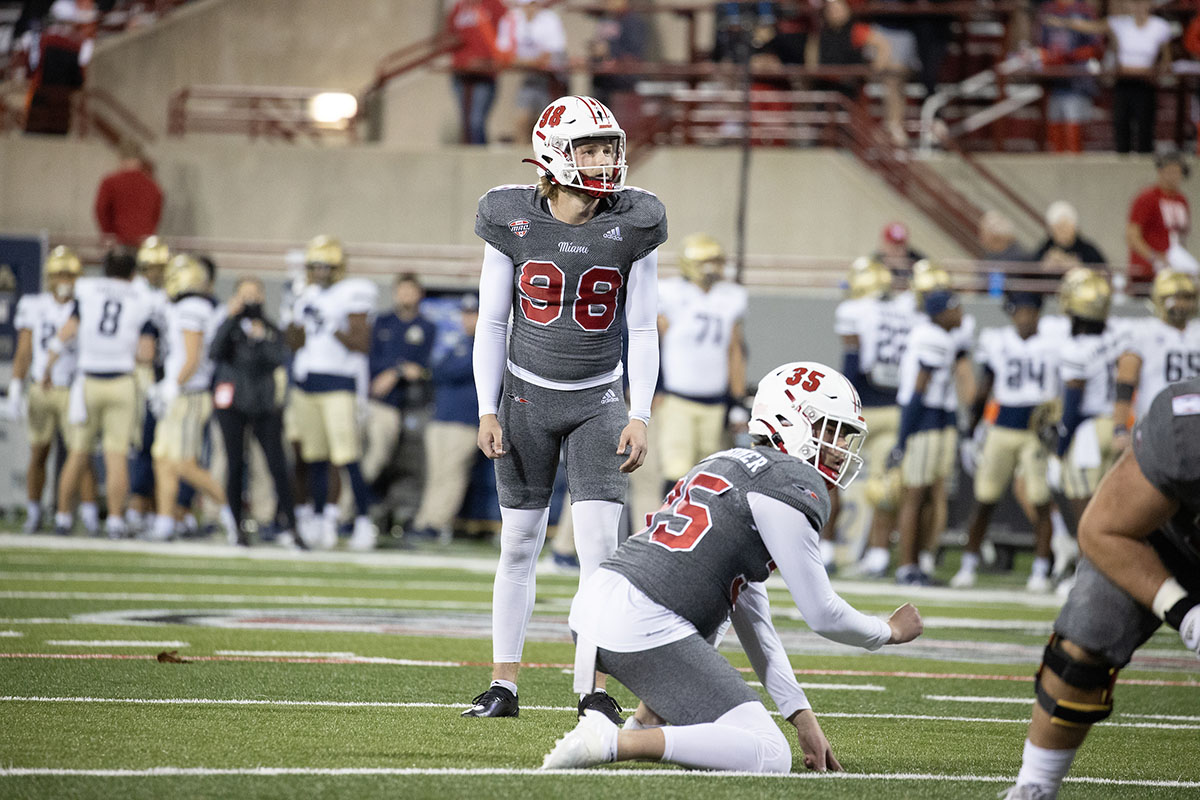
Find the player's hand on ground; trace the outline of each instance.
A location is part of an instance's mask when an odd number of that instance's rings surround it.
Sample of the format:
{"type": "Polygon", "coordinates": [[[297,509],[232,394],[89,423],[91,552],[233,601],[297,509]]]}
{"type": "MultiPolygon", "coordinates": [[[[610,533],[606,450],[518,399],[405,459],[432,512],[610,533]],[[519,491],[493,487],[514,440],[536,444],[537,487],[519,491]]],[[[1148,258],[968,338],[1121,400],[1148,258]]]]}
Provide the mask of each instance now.
{"type": "Polygon", "coordinates": [[[1181,639],[1186,647],[1200,657],[1200,606],[1195,606],[1185,615],[1179,629],[1181,639]]]}
{"type": "Polygon", "coordinates": [[[892,633],[889,644],[901,644],[911,641],[920,636],[923,631],[923,622],[917,609],[909,602],[894,611],[887,621],[892,633]]]}
{"type": "Polygon", "coordinates": [[[805,768],[819,772],[832,771],[842,771],[842,767],[834,755],[828,741],[819,725],[815,715],[810,708],[796,713],[790,720],[797,730],[797,738],[803,752],[805,768]]]}
{"type": "Polygon", "coordinates": [[[483,453],[490,459],[495,459],[505,455],[503,446],[502,429],[495,414],[488,414],[481,417],[477,439],[477,444],[483,453]]]}
{"type": "Polygon", "coordinates": [[[631,473],[637,469],[643,464],[647,451],[647,428],[646,423],[638,419],[631,419],[622,431],[616,451],[618,455],[628,454],[628,458],[620,467],[620,471],[624,473],[631,473]]]}

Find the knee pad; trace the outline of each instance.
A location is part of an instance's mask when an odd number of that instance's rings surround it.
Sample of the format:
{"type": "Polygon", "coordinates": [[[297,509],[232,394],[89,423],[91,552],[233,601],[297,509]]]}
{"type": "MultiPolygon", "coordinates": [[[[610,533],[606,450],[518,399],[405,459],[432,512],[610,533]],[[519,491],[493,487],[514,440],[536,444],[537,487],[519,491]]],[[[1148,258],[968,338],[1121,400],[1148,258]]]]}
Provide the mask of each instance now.
{"type": "Polygon", "coordinates": [[[1042,662],[1035,678],[1035,691],[1038,705],[1049,714],[1052,724],[1068,727],[1083,727],[1092,725],[1105,719],[1112,713],[1113,705],[1112,694],[1119,668],[1100,663],[1081,661],[1073,657],[1063,649],[1059,637],[1055,633],[1045,648],[1042,662]],[[1041,680],[1042,671],[1048,669],[1067,685],[1082,691],[1100,691],[1099,703],[1087,703],[1054,698],[1043,688],[1041,680]]]}

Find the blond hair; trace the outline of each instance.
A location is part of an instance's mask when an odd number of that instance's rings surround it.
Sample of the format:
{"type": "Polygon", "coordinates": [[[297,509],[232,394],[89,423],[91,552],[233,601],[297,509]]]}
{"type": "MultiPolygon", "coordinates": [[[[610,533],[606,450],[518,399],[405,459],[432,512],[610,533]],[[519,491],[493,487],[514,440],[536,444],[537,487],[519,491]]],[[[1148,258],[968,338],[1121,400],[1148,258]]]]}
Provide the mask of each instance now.
{"type": "Polygon", "coordinates": [[[554,200],[561,191],[563,187],[557,183],[550,179],[548,175],[544,174],[540,176],[537,186],[538,195],[549,200],[554,200]]]}

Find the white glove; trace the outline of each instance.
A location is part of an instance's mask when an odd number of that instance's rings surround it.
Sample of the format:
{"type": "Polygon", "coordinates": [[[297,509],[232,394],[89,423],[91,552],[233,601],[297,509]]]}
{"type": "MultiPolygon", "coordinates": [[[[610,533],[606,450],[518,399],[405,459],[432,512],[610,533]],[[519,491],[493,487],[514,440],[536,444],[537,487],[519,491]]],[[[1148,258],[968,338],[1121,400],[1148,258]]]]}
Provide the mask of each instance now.
{"type": "Polygon", "coordinates": [[[1186,647],[1200,657],[1200,604],[1190,609],[1184,617],[1179,630],[1182,641],[1186,647]]]}
{"type": "Polygon", "coordinates": [[[163,420],[173,402],[178,396],[180,392],[179,384],[171,379],[163,379],[157,383],[149,390],[147,398],[150,408],[156,419],[163,420]]]}
{"type": "Polygon", "coordinates": [[[977,468],[978,452],[978,446],[973,438],[961,437],[959,444],[959,453],[962,466],[967,475],[974,476],[977,468]]]}
{"type": "Polygon", "coordinates": [[[1053,455],[1049,457],[1047,464],[1046,478],[1048,486],[1055,491],[1061,491],[1062,485],[1062,463],[1060,457],[1053,455]]]}
{"type": "Polygon", "coordinates": [[[24,419],[26,407],[24,393],[24,384],[22,380],[14,378],[9,383],[5,413],[8,419],[14,421],[20,421],[24,419]]]}

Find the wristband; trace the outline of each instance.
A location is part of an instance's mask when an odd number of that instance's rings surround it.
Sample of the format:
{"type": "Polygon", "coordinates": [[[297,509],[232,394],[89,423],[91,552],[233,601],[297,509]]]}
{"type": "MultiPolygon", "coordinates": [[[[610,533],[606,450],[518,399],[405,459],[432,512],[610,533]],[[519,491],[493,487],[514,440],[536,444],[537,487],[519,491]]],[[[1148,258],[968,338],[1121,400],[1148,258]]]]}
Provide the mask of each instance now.
{"type": "Polygon", "coordinates": [[[1161,619],[1165,620],[1168,612],[1181,600],[1187,597],[1187,592],[1174,577],[1170,577],[1162,583],[1153,600],[1151,609],[1155,615],[1161,619]]]}
{"type": "Polygon", "coordinates": [[[1165,621],[1174,628],[1183,632],[1183,626],[1185,618],[1198,607],[1200,607],[1200,597],[1190,595],[1177,602],[1173,607],[1166,612],[1165,621]]]}

